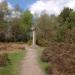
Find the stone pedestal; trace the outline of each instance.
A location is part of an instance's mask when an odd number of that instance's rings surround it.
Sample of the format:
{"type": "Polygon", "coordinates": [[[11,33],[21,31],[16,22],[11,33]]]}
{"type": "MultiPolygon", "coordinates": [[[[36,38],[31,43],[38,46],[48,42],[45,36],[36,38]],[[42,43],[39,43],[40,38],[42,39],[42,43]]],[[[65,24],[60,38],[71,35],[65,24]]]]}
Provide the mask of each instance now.
{"type": "Polygon", "coordinates": [[[33,36],[32,43],[32,47],[35,48],[36,46],[36,28],[34,26],[32,29],[33,36]]]}
{"type": "Polygon", "coordinates": [[[36,31],[34,29],[33,34],[33,43],[32,44],[35,49],[36,45],[36,31]]]}

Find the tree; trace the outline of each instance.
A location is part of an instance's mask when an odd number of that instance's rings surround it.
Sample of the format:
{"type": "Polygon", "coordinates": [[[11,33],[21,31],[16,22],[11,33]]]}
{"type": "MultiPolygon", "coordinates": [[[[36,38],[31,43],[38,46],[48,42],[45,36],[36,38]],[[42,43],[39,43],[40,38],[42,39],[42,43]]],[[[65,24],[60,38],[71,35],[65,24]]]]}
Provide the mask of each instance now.
{"type": "Polygon", "coordinates": [[[6,20],[5,22],[4,19],[4,14],[1,10],[0,13],[0,41],[4,41],[5,37],[6,30],[7,24],[6,20]]]}
{"type": "Polygon", "coordinates": [[[65,34],[66,38],[67,41],[73,43],[71,42],[75,42],[75,35],[74,37],[75,31],[75,23],[74,25],[75,19],[75,11],[72,11],[69,16],[69,19],[68,17],[65,23],[66,25],[66,36],[65,34]]]}
{"type": "Polygon", "coordinates": [[[25,11],[21,17],[21,23],[25,31],[25,32],[29,31],[32,25],[32,19],[33,17],[31,13],[29,12],[31,11],[26,10],[28,11],[25,11]]]}
{"type": "Polygon", "coordinates": [[[54,41],[55,40],[54,36],[56,35],[56,26],[55,21],[56,17],[52,15],[50,16],[46,14],[44,14],[40,16],[37,20],[37,43],[40,45],[45,45],[45,46],[49,44],[47,43],[54,41]]]}
{"type": "Polygon", "coordinates": [[[4,12],[6,15],[8,11],[8,5],[6,0],[3,0],[0,4],[0,10],[4,12]]]}
{"type": "Polygon", "coordinates": [[[58,25],[63,25],[64,23],[67,19],[67,17],[68,19],[70,14],[73,10],[69,8],[64,8],[63,10],[58,17],[58,20],[60,24],[58,25]]]}
{"type": "Polygon", "coordinates": [[[25,41],[25,42],[29,40],[30,38],[30,31],[32,24],[32,13],[31,15],[30,11],[26,11],[21,13],[23,14],[19,17],[21,18],[14,18],[12,22],[11,23],[12,28],[11,26],[12,33],[12,40],[15,41],[25,41]]]}
{"type": "Polygon", "coordinates": [[[11,32],[12,36],[11,37],[12,41],[16,41],[14,42],[18,41],[22,41],[23,40],[22,37],[19,37],[23,34],[20,24],[20,19],[18,19],[14,18],[14,19],[11,23],[12,28],[11,26],[12,34],[11,32]]]}
{"type": "MultiPolygon", "coordinates": [[[[57,41],[62,42],[66,42],[67,40],[65,40],[69,38],[66,37],[67,34],[66,33],[67,31],[71,32],[72,31],[68,31],[72,29],[72,25],[71,24],[72,19],[71,16],[72,18],[71,13],[74,11],[72,9],[68,8],[64,8],[64,9],[60,14],[58,17],[58,22],[59,26],[58,24],[57,37],[57,41]]],[[[70,36],[71,35],[67,36],[70,37],[70,36]]],[[[68,42],[69,41],[71,40],[68,40],[68,42]]],[[[69,32],[69,34],[70,34],[70,33],[69,32]]]]}
{"type": "Polygon", "coordinates": [[[23,12],[22,16],[21,17],[20,27],[22,28],[23,34],[25,37],[27,41],[30,37],[30,33],[32,25],[33,15],[29,12],[31,11],[26,10],[28,11],[23,12]]]}

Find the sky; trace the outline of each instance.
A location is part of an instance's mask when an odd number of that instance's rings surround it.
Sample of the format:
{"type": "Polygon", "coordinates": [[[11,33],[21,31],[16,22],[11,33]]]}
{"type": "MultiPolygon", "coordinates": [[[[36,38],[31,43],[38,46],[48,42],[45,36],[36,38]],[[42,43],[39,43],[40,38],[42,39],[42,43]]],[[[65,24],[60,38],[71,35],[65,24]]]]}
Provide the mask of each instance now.
{"type": "Polygon", "coordinates": [[[12,6],[19,5],[20,6],[22,10],[28,9],[31,4],[35,3],[36,0],[7,0],[12,6]]]}
{"type": "MultiPolygon", "coordinates": [[[[7,0],[8,2],[8,6],[10,9],[14,8],[15,5],[19,5],[20,6],[22,10],[27,10],[25,9],[31,10],[29,11],[33,14],[38,14],[39,15],[43,12],[47,13],[48,14],[53,14],[57,15],[61,13],[60,12],[65,8],[63,7],[68,7],[74,9],[75,11],[75,0],[7,0]]],[[[1,3],[3,0],[0,0],[1,3]]]]}

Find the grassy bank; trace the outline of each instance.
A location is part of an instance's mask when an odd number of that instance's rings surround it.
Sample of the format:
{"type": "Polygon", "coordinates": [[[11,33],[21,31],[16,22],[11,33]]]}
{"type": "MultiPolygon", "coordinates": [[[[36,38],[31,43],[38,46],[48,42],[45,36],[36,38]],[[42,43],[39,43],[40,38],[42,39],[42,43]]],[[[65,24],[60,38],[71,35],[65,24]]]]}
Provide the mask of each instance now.
{"type": "Polygon", "coordinates": [[[26,51],[21,51],[14,53],[10,53],[9,52],[8,57],[10,60],[10,64],[4,67],[1,67],[0,70],[0,75],[18,75],[19,69],[19,67],[18,67],[20,63],[20,62],[24,56],[25,52],[26,51]]]}
{"type": "MultiPolygon", "coordinates": [[[[46,72],[46,71],[48,67],[49,66],[47,62],[43,62],[41,59],[41,57],[42,53],[45,48],[41,47],[40,46],[37,50],[39,58],[38,56],[38,58],[39,64],[42,69],[46,72]]],[[[44,74],[49,75],[47,73],[44,74]]]]}

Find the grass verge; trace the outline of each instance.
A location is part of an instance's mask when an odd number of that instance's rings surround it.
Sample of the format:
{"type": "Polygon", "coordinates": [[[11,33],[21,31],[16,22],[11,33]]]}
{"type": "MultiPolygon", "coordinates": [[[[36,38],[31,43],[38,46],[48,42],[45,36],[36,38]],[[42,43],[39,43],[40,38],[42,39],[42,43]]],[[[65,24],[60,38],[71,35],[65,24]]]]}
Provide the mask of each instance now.
{"type": "Polygon", "coordinates": [[[8,58],[9,58],[11,63],[8,65],[4,67],[1,67],[0,70],[0,75],[18,75],[19,71],[18,67],[19,69],[18,65],[19,67],[20,62],[24,56],[25,52],[26,51],[20,51],[15,53],[10,53],[8,54],[8,58]]]}
{"type": "Polygon", "coordinates": [[[42,53],[45,48],[41,47],[40,46],[37,50],[38,54],[39,58],[38,56],[38,61],[40,66],[45,72],[46,75],[48,75],[46,72],[48,68],[49,64],[47,62],[43,62],[41,59],[41,57],[42,53]]]}

